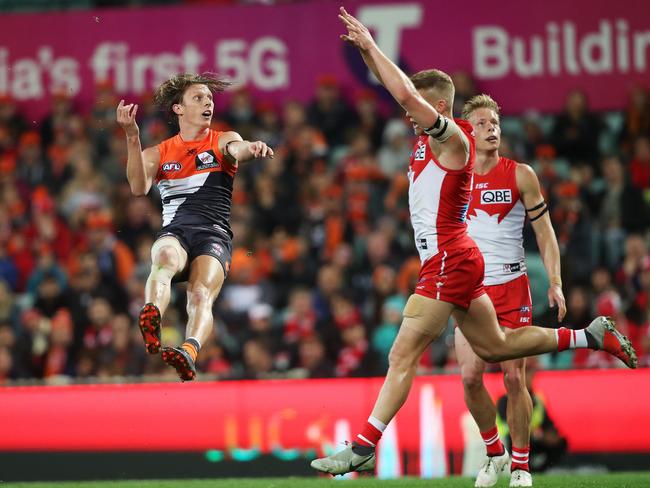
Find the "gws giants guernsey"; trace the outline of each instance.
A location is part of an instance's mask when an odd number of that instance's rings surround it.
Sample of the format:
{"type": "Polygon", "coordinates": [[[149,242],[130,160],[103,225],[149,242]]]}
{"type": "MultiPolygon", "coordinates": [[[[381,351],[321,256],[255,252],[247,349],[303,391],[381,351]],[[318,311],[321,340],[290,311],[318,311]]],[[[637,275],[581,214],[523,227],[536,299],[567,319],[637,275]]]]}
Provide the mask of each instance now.
{"type": "Polygon", "coordinates": [[[523,227],[526,214],[524,205],[521,200],[516,181],[516,162],[501,156],[496,166],[488,173],[484,175],[474,174],[472,197],[468,214],[468,232],[477,244],[484,257],[485,263],[485,273],[484,284],[488,286],[506,283],[526,273],[523,243],[523,227]]]}
{"type": "Polygon", "coordinates": [[[409,205],[411,220],[414,231],[415,242],[422,263],[439,253],[451,250],[478,247],[467,234],[467,225],[465,221],[470,199],[471,185],[475,155],[475,143],[471,125],[467,121],[455,119],[456,123],[467,137],[469,144],[469,155],[467,163],[464,168],[457,170],[450,170],[441,165],[434,156],[428,142],[429,136],[425,135],[418,137],[411,156],[408,173],[409,183],[409,205]]]}
{"type": "Polygon", "coordinates": [[[218,148],[218,140],[222,132],[210,130],[204,139],[192,141],[184,141],[179,134],[162,142],[158,146],[161,158],[156,180],[163,204],[163,228],[169,225],[207,226],[222,232],[231,238],[230,217],[232,202],[233,181],[238,167],[228,162],[218,148]]]}

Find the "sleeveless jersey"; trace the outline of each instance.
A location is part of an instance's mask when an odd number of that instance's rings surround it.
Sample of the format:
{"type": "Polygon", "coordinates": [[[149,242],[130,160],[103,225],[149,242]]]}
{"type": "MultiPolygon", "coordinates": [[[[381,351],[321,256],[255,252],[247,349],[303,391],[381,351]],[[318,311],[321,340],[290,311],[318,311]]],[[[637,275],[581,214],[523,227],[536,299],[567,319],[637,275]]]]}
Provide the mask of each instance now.
{"type": "Polygon", "coordinates": [[[525,274],[526,270],[523,243],[523,229],[526,213],[516,182],[516,162],[501,156],[496,166],[488,173],[484,175],[475,174],[468,216],[468,233],[476,242],[484,257],[485,263],[485,273],[484,284],[489,286],[508,282],[525,274]]]}
{"type": "Polygon", "coordinates": [[[201,140],[184,141],[179,134],[162,142],[158,146],[160,153],[160,163],[155,180],[161,195],[162,203],[163,228],[170,225],[208,226],[232,238],[230,216],[232,201],[233,181],[238,167],[228,162],[218,147],[218,140],[222,132],[210,130],[207,136],[201,140]]]}
{"type": "Polygon", "coordinates": [[[468,138],[469,146],[469,155],[467,163],[464,168],[457,170],[447,169],[436,160],[428,142],[429,136],[425,135],[418,137],[411,155],[408,172],[409,184],[409,207],[416,245],[422,263],[441,252],[452,250],[477,247],[467,233],[466,215],[470,199],[471,185],[475,155],[475,143],[471,125],[463,120],[455,119],[456,123],[468,138]]]}

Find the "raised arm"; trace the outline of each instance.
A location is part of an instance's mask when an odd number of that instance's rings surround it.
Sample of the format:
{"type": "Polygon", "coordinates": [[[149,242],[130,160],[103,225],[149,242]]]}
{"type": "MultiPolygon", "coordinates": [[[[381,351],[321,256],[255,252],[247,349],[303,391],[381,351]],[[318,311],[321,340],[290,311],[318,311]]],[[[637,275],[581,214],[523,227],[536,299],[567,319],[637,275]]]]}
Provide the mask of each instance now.
{"type": "Polygon", "coordinates": [[[219,138],[218,145],[221,152],[231,163],[235,164],[239,162],[243,162],[260,157],[265,157],[274,158],[274,151],[262,141],[244,141],[238,133],[233,131],[223,132],[219,138]]]}
{"type": "Polygon", "coordinates": [[[397,66],[379,49],[367,28],[358,20],[341,7],[339,17],[349,31],[340,38],[352,44],[359,49],[365,62],[378,79],[394,98],[408,113],[419,126],[426,129],[432,127],[438,119],[439,114],[418,92],[406,74],[397,66]]]}
{"type": "Polygon", "coordinates": [[[518,188],[532,225],[550,284],[548,292],[549,306],[558,306],[558,320],[562,321],[566,313],[566,306],[562,288],[560,257],[559,246],[551,222],[547,206],[542,195],[537,176],[530,166],[523,164],[518,164],[516,171],[516,179],[518,188]]]}
{"type": "Polygon", "coordinates": [[[138,105],[131,104],[125,105],[122,99],[117,108],[116,115],[118,124],[124,129],[126,135],[127,147],[127,178],[133,195],[140,196],[147,194],[152,186],[160,161],[160,153],[157,147],[153,147],[142,150],[141,143],[139,136],[139,128],[135,120],[135,116],[137,112],[138,105]]]}

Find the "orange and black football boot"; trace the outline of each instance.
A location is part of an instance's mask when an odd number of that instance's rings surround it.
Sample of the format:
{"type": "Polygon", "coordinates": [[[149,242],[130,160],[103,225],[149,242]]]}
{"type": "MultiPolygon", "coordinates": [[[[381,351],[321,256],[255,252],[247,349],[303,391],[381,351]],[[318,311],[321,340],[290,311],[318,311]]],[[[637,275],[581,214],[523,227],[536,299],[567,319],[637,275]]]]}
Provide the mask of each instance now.
{"type": "Polygon", "coordinates": [[[195,379],[196,375],[196,370],[194,361],[188,352],[184,348],[180,347],[170,348],[172,347],[164,347],[162,350],[162,358],[165,363],[175,368],[179,376],[182,381],[191,381],[195,379]]]}

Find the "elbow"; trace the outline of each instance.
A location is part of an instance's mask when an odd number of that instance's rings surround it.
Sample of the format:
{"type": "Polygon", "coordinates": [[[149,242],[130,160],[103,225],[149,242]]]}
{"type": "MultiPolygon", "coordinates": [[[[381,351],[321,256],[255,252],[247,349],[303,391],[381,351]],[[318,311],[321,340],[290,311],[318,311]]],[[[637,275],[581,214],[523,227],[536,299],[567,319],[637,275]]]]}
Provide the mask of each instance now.
{"type": "Polygon", "coordinates": [[[130,184],[130,188],[132,195],[138,197],[146,195],[148,193],[148,189],[146,185],[142,185],[130,184]]]}

